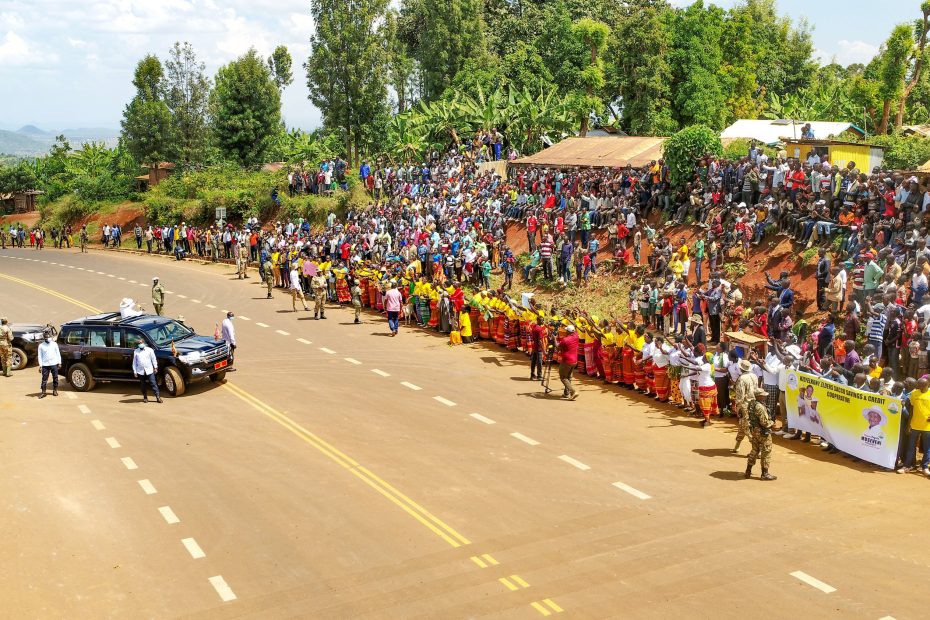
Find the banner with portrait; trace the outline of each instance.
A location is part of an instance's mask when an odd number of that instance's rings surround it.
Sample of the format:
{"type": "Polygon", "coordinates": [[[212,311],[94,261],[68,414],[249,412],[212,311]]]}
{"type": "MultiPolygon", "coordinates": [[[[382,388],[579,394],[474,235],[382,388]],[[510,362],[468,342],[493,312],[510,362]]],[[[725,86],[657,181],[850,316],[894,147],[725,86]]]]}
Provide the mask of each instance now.
{"type": "Polygon", "coordinates": [[[789,427],[821,436],[838,449],[866,461],[888,468],[895,468],[900,435],[902,404],[900,399],[859,390],[799,371],[788,370],[786,386],[786,399],[789,427]]]}

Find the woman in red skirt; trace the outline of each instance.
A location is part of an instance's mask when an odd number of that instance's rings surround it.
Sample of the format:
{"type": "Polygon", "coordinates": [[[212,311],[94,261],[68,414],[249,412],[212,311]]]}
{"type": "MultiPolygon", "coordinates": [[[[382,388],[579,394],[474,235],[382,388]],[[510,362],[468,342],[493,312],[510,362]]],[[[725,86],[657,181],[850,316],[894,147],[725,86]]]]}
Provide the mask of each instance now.
{"type": "Polygon", "coordinates": [[[655,398],[661,402],[667,402],[669,398],[671,385],[668,373],[669,363],[669,356],[670,350],[666,345],[663,336],[657,336],[655,339],[655,346],[652,357],[653,363],[653,369],[655,398]]]}

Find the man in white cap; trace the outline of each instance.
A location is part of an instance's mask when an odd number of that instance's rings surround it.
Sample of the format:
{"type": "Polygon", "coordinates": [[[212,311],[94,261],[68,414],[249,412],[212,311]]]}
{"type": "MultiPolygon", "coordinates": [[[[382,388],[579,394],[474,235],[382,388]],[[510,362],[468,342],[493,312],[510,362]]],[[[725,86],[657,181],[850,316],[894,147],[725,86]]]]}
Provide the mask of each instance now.
{"type": "Polygon", "coordinates": [[[152,296],[153,306],[157,315],[161,316],[164,301],[165,291],[164,287],[160,284],[158,276],[152,278],[153,283],[152,288],[152,296]]]}

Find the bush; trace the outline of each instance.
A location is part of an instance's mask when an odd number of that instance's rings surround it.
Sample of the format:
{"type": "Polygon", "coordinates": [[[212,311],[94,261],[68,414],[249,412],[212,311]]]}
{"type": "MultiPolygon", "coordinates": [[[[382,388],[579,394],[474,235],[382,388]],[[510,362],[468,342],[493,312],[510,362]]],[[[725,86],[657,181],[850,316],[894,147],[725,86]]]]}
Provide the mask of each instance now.
{"type": "Polygon", "coordinates": [[[733,281],[745,276],[747,272],[747,266],[745,262],[730,262],[722,265],[722,269],[726,275],[728,280],[733,281]]]}
{"type": "Polygon", "coordinates": [[[704,125],[693,125],[677,132],[666,141],[663,147],[663,156],[666,163],[669,167],[672,184],[678,186],[690,180],[694,173],[695,160],[709,153],[720,155],[723,149],[718,133],[704,125]]]}
{"type": "MultiPolygon", "coordinates": [[[[738,160],[749,155],[749,151],[752,140],[742,138],[738,138],[729,142],[727,146],[723,148],[722,157],[729,160],[738,160]]],[[[757,148],[766,153],[770,158],[773,162],[777,154],[777,149],[769,147],[757,142],[757,148]]]]}
{"type": "Polygon", "coordinates": [[[899,134],[891,134],[887,135],[876,136],[868,141],[872,144],[885,147],[884,162],[884,168],[899,170],[914,170],[930,160],[930,139],[917,135],[905,137],[899,134]]]}

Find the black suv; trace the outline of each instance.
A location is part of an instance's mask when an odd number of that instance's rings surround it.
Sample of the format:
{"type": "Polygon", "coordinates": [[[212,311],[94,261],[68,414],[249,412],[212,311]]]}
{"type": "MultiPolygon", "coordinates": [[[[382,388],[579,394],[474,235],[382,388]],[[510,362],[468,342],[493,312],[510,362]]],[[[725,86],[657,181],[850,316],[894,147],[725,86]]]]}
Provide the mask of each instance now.
{"type": "Polygon", "coordinates": [[[15,323],[10,326],[13,333],[11,365],[12,370],[22,370],[37,358],[38,345],[43,341],[45,331],[51,332],[53,337],[57,334],[57,330],[50,325],[30,324],[23,324],[15,323]]]}
{"type": "Polygon", "coordinates": [[[222,382],[231,363],[227,342],[194,334],[193,330],[173,319],[152,315],[142,315],[124,318],[117,312],[87,317],[62,325],[57,341],[61,352],[63,374],[75,390],[84,392],[92,389],[97,381],[135,381],[132,367],[135,348],[141,340],[154,350],[158,363],[159,382],[171,396],[181,396],[189,383],[208,377],[215,382],[222,382]]]}

